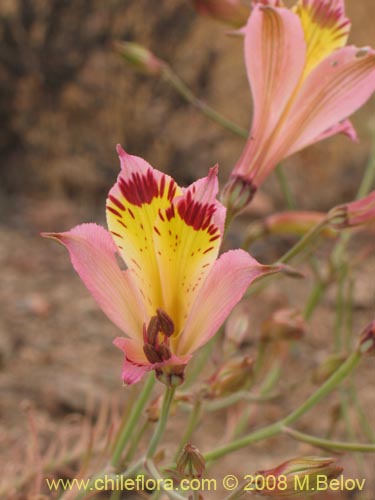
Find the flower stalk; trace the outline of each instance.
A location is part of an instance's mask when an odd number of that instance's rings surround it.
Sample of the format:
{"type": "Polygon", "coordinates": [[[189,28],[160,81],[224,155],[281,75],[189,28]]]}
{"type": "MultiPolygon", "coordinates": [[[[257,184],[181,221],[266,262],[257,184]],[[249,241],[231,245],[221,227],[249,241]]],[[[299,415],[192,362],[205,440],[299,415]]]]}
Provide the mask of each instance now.
{"type": "Polygon", "coordinates": [[[287,427],[282,429],[283,433],[287,434],[295,440],[307,443],[317,447],[334,451],[360,452],[365,453],[375,453],[375,444],[363,444],[359,443],[335,441],[327,439],[320,438],[303,433],[287,427]]]}
{"type": "Polygon", "coordinates": [[[152,459],[159,443],[162,438],[167,424],[169,412],[172,404],[175,392],[175,387],[167,386],[166,387],[164,398],[159,420],[146,454],[146,459],[152,459]]]}
{"type": "Polygon", "coordinates": [[[211,462],[221,457],[245,447],[251,444],[271,437],[281,433],[284,427],[289,425],[295,422],[318,403],[338,386],[355,368],[358,364],[361,358],[361,354],[359,350],[355,350],[340,367],[326,382],[295,410],[283,419],[268,426],[247,435],[228,444],[213,450],[204,454],[205,462],[211,462]]]}
{"type": "Polygon", "coordinates": [[[155,378],[152,372],[148,377],[138,398],[132,409],[131,413],[127,421],[125,422],[123,427],[120,431],[118,437],[115,441],[115,445],[111,459],[111,465],[116,468],[118,467],[121,461],[122,453],[129,441],[139,420],[141,414],[152,392],[155,382],[155,378]]]}

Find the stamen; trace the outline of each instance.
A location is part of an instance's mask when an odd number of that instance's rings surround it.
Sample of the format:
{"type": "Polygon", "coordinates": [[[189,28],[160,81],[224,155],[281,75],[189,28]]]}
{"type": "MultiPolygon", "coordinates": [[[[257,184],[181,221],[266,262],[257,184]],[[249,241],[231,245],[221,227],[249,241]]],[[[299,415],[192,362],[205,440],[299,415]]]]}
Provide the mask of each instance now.
{"type": "Polygon", "coordinates": [[[150,344],[147,343],[143,345],[143,350],[149,362],[153,364],[153,363],[157,363],[163,361],[163,359],[161,355],[156,351],[155,347],[150,344]]]}
{"type": "Polygon", "coordinates": [[[160,329],[161,332],[168,337],[172,336],[175,330],[174,324],[172,319],[171,318],[165,311],[160,308],[158,308],[156,312],[159,323],[160,329]]]}
{"type": "Polygon", "coordinates": [[[153,316],[151,318],[147,328],[146,338],[146,342],[152,345],[155,345],[159,331],[161,331],[161,327],[159,321],[158,316],[153,316]]]}

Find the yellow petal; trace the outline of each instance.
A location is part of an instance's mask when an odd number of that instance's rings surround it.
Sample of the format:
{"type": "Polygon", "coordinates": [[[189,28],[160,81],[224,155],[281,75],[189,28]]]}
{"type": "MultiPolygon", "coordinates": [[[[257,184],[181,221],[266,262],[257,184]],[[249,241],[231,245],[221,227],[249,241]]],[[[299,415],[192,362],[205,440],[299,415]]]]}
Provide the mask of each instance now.
{"type": "Polygon", "coordinates": [[[181,333],[193,302],[210,269],[217,257],[221,241],[221,236],[219,228],[213,221],[213,215],[216,209],[215,203],[202,203],[194,199],[189,190],[183,196],[167,209],[159,212],[157,221],[155,225],[154,241],[160,273],[163,277],[164,310],[172,317],[175,325],[175,339],[181,333]]]}
{"type": "Polygon", "coordinates": [[[120,151],[120,158],[123,165],[123,169],[109,194],[107,201],[107,224],[121,255],[134,278],[145,303],[149,316],[154,315],[157,308],[164,308],[163,292],[161,283],[164,277],[159,274],[153,239],[156,232],[155,224],[159,211],[169,207],[174,196],[183,193],[172,178],[157,171],[140,159],[120,151]]]}
{"type": "Polygon", "coordinates": [[[350,30],[350,20],[345,16],[343,0],[299,0],[294,9],[296,13],[300,18],[304,33],[307,47],[306,62],[304,73],[305,76],[325,58],[334,51],[339,48],[345,46],[350,30]]]}

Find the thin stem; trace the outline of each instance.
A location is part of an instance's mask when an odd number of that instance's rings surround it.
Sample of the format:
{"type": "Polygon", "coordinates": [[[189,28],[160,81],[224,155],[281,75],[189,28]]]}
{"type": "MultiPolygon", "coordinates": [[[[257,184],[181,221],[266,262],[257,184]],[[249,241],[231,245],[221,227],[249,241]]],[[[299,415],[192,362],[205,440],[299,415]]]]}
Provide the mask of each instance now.
{"type": "Polygon", "coordinates": [[[212,120],[219,124],[226,129],[238,136],[246,139],[248,136],[248,131],[229,120],[202,101],[195,96],[189,88],[173,70],[170,66],[166,65],[163,69],[163,76],[167,82],[171,84],[176,91],[187,101],[212,120]]]}
{"type": "Polygon", "coordinates": [[[207,344],[203,346],[194,358],[190,364],[188,368],[186,378],[183,386],[185,390],[191,386],[194,382],[199,374],[202,370],[207,364],[208,359],[212,352],[213,347],[217,339],[219,338],[221,329],[207,344]]]}
{"type": "Polygon", "coordinates": [[[371,453],[375,453],[375,444],[364,444],[351,442],[347,442],[335,441],[327,439],[320,438],[303,433],[287,427],[283,427],[282,431],[296,440],[308,443],[321,448],[340,451],[358,452],[371,453]]]}
{"type": "Polygon", "coordinates": [[[163,478],[158,471],[153,461],[149,458],[148,458],[145,463],[145,467],[153,479],[155,479],[161,487],[166,493],[170,498],[177,500],[186,500],[186,498],[180,495],[174,491],[169,488],[164,488],[163,482],[163,478]]]}
{"type": "Polygon", "coordinates": [[[147,460],[152,458],[161,439],[164,433],[166,426],[171,405],[172,404],[175,391],[175,388],[167,386],[166,389],[159,419],[157,426],[151,440],[146,456],[147,460]]]}
{"type": "Polygon", "coordinates": [[[286,263],[291,261],[294,257],[307,248],[320,234],[323,229],[327,224],[327,219],[324,219],[310,229],[295,245],[277,261],[281,263],[286,263]]]}
{"type": "Polygon", "coordinates": [[[366,436],[369,441],[375,444],[375,432],[371,426],[359,400],[356,388],[353,382],[351,380],[349,383],[348,394],[350,398],[351,402],[354,406],[357,412],[358,418],[360,425],[361,429],[366,436]]]}
{"type": "Polygon", "coordinates": [[[338,277],[337,289],[336,302],[336,309],[335,332],[335,347],[337,353],[342,349],[343,345],[342,338],[344,319],[346,306],[344,296],[344,292],[347,275],[347,265],[342,264],[338,272],[339,276],[338,277]]]}
{"type": "Polygon", "coordinates": [[[367,195],[370,191],[375,181],[375,134],[373,134],[372,141],[372,149],[368,163],[366,167],[364,175],[357,193],[356,199],[359,199],[367,195]]]}
{"type": "Polygon", "coordinates": [[[145,383],[137,401],[136,402],[129,417],[124,426],[121,430],[115,444],[111,459],[111,464],[113,467],[117,467],[121,460],[122,453],[130,438],[139,420],[139,418],[148,400],[153,388],[155,381],[154,373],[150,373],[145,383]]]}
{"type": "MultiPolygon", "coordinates": [[[[277,360],[274,365],[265,378],[265,380],[260,390],[260,396],[266,396],[268,392],[272,389],[279,379],[280,375],[281,368],[280,364],[277,360]]],[[[241,435],[247,427],[250,414],[250,408],[246,407],[239,421],[234,430],[233,437],[237,437],[241,435]]]]}
{"type": "Polygon", "coordinates": [[[361,354],[357,349],[347,359],[332,376],[299,407],[283,419],[266,427],[258,430],[228,444],[213,450],[205,454],[206,461],[213,461],[229,453],[236,451],[253,443],[270,437],[280,433],[284,427],[296,421],[325,397],[341,383],[347,375],[349,375],[357,365],[361,358],[361,354]]]}
{"type": "Polygon", "coordinates": [[[283,169],[281,165],[277,165],[275,171],[280,187],[285,199],[287,206],[289,210],[292,210],[296,208],[296,201],[293,194],[291,190],[283,169]]]}
{"type": "MultiPolygon", "coordinates": [[[[344,387],[340,387],[340,395],[341,413],[344,419],[345,429],[346,429],[346,433],[349,439],[352,440],[356,439],[355,434],[351,420],[350,415],[350,410],[348,402],[347,392],[344,387]]],[[[359,471],[364,475],[364,463],[362,455],[357,452],[354,456],[358,466],[359,471]]]]}
{"type": "Polygon", "coordinates": [[[205,403],[204,408],[208,412],[220,410],[228,407],[241,401],[260,403],[268,402],[275,399],[279,398],[281,394],[261,395],[257,395],[249,394],[243,391],[232,394],[232,395],[205,403]]]}
{"type": "Polygon", "coordinates": [[[190,414],[189,420],[187,424],[186,428],[175,456],[175,460],[176,460],[184,446],[184,445],[190,441],[192,435],[196,428],[199,421],[201,415],[202,405],[202,401],[197,398],[194,404],[190,414]]]}
{"type": "Polygon", "coordinates": [[[150,424],[150,422],[147,418],[142,425],[134,435],[134,436],[131,441],[131,444],[125,456],[124,461],[126,463],[130,463],[139,445],[140,441],[146,430],[150,424]]]}
{"type": "Polygon", "coordinates": [[[327,288],[328,285],[326,281],[317,281],[314,285],[309,297],[307,301],[303,312],[303,316],[305,320],[309,320],[320,301],[327,288]]]}

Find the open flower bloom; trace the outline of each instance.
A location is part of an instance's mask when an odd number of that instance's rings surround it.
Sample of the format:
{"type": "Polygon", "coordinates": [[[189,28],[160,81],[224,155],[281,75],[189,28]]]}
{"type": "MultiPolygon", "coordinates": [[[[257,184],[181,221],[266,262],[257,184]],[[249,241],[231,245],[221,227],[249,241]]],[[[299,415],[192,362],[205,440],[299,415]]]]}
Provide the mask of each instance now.
{"type": "Polygon", "coordinates": [[[262,275],[280,270],[280,266],[262,266],[243,250],[231,250],[217,258],[223,233],[225,209],[216,199],[218,189],[217,166],[211,169],[208,176],[197,181],[187,188],[180,188],[172,178],[153,168],[143,159],[129,155],[118,147],[122,171],[107,198],[107,220],[109,232],[95,224],[79,225],[68,232],[43,234],[64,244],[69,251],[73,266],[95,299],[106,314],[128,337],[118,337],[114,342],[126,355],[121,378],[128,384],[137,382],[145,372],[155,369],[160,378],[167,383],[176,383],[183,378],[183,369],[193,352],[213,336],[254,279],[262,275]],[[115,253],[122,257],[127,269],[121,271],[115,253]]]}
{"type": "Polygon", "coordinates": [[[347,118],[367,101],[375,87],[375,51],[367,47],[360,49],[354,46],[345,46],[350,30],[350,22],[344,11],[344,0],[299,0],[292,9],[285,8],[280,0],[258,0],[255,5],[247,24],[243,31],[245,38],[245,61],[253,98],[254,108],[252,127],[246,145],[232,173],[231,178],[226,187],[224,196],[227,206],[233,205],[238,212],[248,203],[258,187],[281,160],[309,145],[338,133],[343,133],[356,140],[355,130],[347,118]]]}

